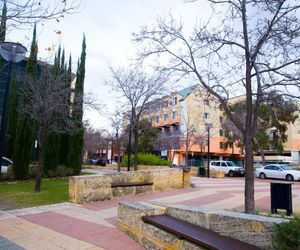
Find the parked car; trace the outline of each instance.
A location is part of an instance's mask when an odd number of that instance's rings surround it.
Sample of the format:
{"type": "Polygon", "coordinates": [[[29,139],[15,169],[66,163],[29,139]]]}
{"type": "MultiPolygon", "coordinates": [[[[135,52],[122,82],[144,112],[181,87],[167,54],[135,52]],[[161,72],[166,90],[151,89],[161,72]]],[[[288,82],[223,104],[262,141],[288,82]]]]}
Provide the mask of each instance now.
{"type": "Polygon", "coordinates": [[[11,165],[13,165],[13,161],[5,157],[2,157],[1,168],[1,173],[7,173],[8,171],[8,167],[11,165]]]}
{"type": "Polygon", "coordinates": [[[98,159],[96,163],[98,165],[102,166],[106,166],[107,160],[105,159],[98,159]]]}
{"type": "Polygon", "coordinates": [[[263,179],[270,178],[280,179],[284,179],[288,181],[296,181],[300,180],[300,171],[296,170],[294,170],[290,167],[286,165],[274,164],[268,164],[270,165],[265,165],[265,166],[256,170],[256,177],[263,179]]]}
{"type": "Polygon", "coordinates": [[[90,164],[96,164],[97,163],[97,159],[90,159],[90,164]]]}
{"type": "Polygon", "coordinates": [[[244,176],[244,172],[245,172],[244,168],[236,165],[234,162],[230,161],[211,161],[210,164],[210,170],[214,170],[224,172],[226,176],[227,175],[231,177],[236,176],[244,176]]]}

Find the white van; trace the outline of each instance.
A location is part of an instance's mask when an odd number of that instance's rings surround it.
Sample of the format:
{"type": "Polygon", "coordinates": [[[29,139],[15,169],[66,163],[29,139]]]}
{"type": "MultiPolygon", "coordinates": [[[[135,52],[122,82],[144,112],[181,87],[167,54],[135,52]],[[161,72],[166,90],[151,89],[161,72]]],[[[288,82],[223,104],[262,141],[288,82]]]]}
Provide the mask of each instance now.
{"type": "Polygon", "coordinates": [[[224,172],[226,176],[227,175],[231,177],[232,177],[236,175],[240,176],[244,176],[244,172],[245,172],[244,168],[241,167],[236,165],[234,162],[230,161],[211,161],[210,164],[210,170],[214,170],[224,172]]]}

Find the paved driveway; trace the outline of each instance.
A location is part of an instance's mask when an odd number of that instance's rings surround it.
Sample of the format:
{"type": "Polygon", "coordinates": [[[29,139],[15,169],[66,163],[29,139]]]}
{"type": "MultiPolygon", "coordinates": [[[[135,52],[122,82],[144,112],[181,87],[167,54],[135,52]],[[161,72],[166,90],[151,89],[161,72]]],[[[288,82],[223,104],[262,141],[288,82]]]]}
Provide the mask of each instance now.
{"type": "MultiPolygon", "coordinates": [[[[116,228],[117,215],[117,205],[120,200],[108,201],[85,205],[78,205],[67,203],[31,208],[13,210],[0,212],[0,249],[108,249],[116,250],[121,249],[144,249],[125,234],[121,232],[116,228]]],[[[150,201],[159,201],[186,205],[191,206],[198,206],[237,211],[243,211],[244,195],[244,182],[243,178],[236,178],[214,179],[192,177],[192,181],[197,188],[174,190],[161,193],[149,194],[132,197],[125,197],[121,200],[150,201]]],[[[256,206],[258,210],[267,212],[270,211],[270,185],[268,180],[256,180],[255,185],[255,194],[256,206]]],[[[293,206],[294,212],[300,214],[300,182],[293,184],[293,206]]]]}

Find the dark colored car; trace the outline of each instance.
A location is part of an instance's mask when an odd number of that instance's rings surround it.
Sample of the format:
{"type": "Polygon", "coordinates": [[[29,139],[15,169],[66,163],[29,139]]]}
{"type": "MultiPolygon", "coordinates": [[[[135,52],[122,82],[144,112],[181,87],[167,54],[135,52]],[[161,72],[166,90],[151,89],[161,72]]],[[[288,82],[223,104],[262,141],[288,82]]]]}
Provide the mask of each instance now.
{"type": "Polygon", "coordinates": [[[106,166],[107,160],[105,159],[98,159],[96,163],[96,165],[105,166],[106,166]]]}
{"type": "Polygon", "coordinates": [[[190,170],[190,167],[186,167],[182,165],[179,165],[179,166],[175,164],[173,164],[169,167],[174,168],[186,169],[190,170]]]}

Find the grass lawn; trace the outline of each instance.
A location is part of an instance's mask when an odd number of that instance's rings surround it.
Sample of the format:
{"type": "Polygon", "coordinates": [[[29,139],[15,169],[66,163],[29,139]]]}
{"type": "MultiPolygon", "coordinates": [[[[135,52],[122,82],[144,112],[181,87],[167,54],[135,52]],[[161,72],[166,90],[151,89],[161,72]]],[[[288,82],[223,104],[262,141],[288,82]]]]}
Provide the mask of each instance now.
{"type": "Polygon", "coordinates": [[[52,204],[64,202],[68,202],[68,196],[69,178],[65,178],[61,179],[50,179],[42,180],[41,191],[40,193],[35,193],[34,190],[35,181],[30,182],[8,183],[0,183],[0,203],[4,204],[6,203],[10,204],[14,204],[18,207],[27,207],[52,204]]]}

